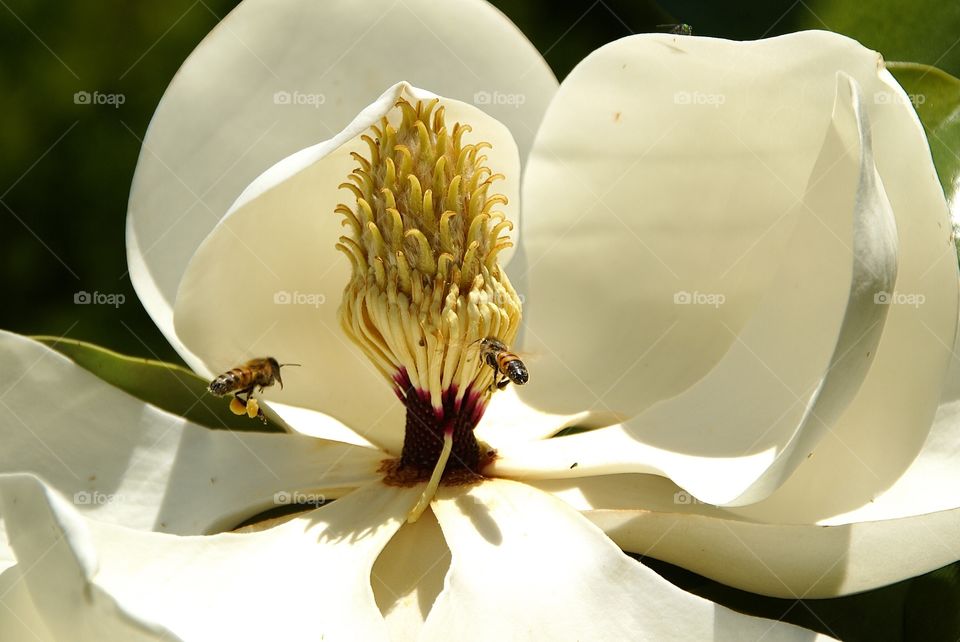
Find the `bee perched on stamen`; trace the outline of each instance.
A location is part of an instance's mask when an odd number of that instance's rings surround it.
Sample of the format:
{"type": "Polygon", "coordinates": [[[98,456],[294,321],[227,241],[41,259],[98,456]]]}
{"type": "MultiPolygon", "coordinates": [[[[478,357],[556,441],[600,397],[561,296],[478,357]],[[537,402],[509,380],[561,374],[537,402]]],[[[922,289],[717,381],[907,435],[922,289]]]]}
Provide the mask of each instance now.
{"type": "Polygon", "coordinates": [[[208,389],[211,394],[220,397],[230,394],[234,395],[230,403],[230,409],[234,414],[241,415],[245,413],[251,418],[258,418],[264,423],[268,422],[256,398],[252,396],[255,391],[260,391],[278,382],[283,389],[281,370],[282,366],[297,366],[301,364],[279,364],[277,360],[272,357],[265,357],[251,360],[239,366],[219,375],[210,382],[208,389]]]}
{"type": "Polygon", "coordinates": [[[529,379],[529,375],[525,365],[517,355],[509,351],[508,347],[495,337],[489,336],[480,340],[479,344],[482,358],[486,364],[493,368],[496,374],[491,385],[491,391],[494,384],[498,390],[502,390],[511,382],[517,385],[524,385],[529,379]]]}

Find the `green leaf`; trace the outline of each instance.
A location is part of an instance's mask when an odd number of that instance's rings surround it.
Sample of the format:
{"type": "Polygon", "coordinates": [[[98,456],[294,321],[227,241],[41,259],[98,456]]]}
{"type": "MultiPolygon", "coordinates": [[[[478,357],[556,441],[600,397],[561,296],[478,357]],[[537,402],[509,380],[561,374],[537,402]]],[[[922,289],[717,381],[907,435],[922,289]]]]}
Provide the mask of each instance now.
{"type": "Polygon", "coordinates": [[[960,220],[960,197],[957,192],[960,187],[960,80],[937,68],[917,63],[889,62],[887,67],[911,98],[927,135],[937,172],[954,220],[960,220]]]}
{"type": "Polygon", "coordinates": [[[797,28],[825,29],[848,35],[870,48],[879,51],[888,60],[909,60],[937,66],[952,73],[960,73],[960,50],[957,46],[957,26],[960,22],[960,3],[940,0],[912,0],[908,5],[901,0],[873,0],[869,2],[830,0],[811,0],[806,3],[799,3],[807,9],[801,13],[797,28]]]}
{"type": "Polygon", "coordinates": [[[206,389],[208,382],[187,369],[177,365],[141,358],[126,356],[89,343],[60,337],[38,336],[33,338],[64,355],[108,383],[146,402],[198,424],[216,429],[263,432],[285,432],[282,428],[272,423],[264,424],[258,420],[232,414],[228,409],[228,399],[213,397],[206,389]]]}

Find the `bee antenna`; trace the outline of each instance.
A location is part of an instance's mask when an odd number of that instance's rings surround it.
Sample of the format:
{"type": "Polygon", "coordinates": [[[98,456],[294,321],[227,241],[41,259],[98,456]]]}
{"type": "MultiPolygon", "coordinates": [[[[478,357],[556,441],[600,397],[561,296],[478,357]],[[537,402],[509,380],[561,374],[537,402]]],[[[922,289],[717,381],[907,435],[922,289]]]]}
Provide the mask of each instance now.
{"type": "Polygon", "coordinates": [[[278,367],[293,366],[299,367],[303,365],[302,364],[296,363],[286,363],[282,364],[278,364],[278,367]]]}

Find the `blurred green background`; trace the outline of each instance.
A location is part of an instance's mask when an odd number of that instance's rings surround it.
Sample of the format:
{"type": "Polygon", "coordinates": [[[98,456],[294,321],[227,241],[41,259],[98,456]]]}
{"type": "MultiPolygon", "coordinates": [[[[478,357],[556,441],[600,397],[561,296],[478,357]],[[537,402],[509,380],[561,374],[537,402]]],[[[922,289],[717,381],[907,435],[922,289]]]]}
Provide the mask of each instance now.
{"type": "MultiPolygon", "coordinates": [[[[96,343],[124,353],[173,361],[180,361],[139,304],[126,272],[125,239],[126,201],[143,134],[166,86],[194,46],[237,3],[230,0],[167,0],[163,2],[45,3],[34,0],[0,0],[0,151],[0,266],[6,305],[0,306],[0,327],[26,334],[63,335],[96,343]],[[121,294],[126,300],[120,306],[74,304],[77,291],[121,294]],[[125,99],[120,106],[75,104],[75,92],[121,93],[125,99]]],[[[810,28],[827,29],[850,35],[892,60],[922,62],[960,76],[960,2],[879,0],[871,2],[824,0],[769,1],[663,0],[659,3],[623,0],[560,3],[543,0],[497,0],[493,2],[522,29],[562,79],[581,58],[602,44],[633,33],[665,30],[664,24],[689,23],[697,35],[752,39],[810,28]]],[[[684,587],[744,610],[779,617],[850,639],[959,639],[960,627],[956,566],[862,596],[822,601],[767,600],[728,589],[655,561],[651,565],[684,587]]],[[[936,89],[937,100],[924,115],[943,182],[952,185],[959,170],[960,87],[947,78],[936,89]]]]}

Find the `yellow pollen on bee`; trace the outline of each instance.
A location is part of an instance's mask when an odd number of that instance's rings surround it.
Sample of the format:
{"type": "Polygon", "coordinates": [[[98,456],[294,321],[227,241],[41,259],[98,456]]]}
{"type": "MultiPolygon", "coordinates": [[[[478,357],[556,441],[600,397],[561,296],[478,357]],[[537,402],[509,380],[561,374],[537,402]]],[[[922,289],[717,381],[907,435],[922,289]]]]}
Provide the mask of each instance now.
{"type": "Polygon", "coordinates": [[[230,400],[229,407],[230,411],[236,415],[242,415],[246,413],[246,404],[239,399],[234,397],[230,400]]]}
{"type": "Polygon", "coordinates": [[[250,397],[246,403],[245,409],[246,413],[249,418],[255,418],[259,415],[260,411],[259,404],[256,398],[250,397]]]}

